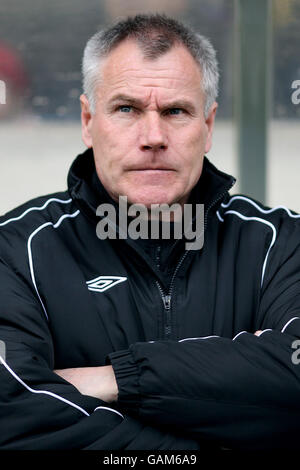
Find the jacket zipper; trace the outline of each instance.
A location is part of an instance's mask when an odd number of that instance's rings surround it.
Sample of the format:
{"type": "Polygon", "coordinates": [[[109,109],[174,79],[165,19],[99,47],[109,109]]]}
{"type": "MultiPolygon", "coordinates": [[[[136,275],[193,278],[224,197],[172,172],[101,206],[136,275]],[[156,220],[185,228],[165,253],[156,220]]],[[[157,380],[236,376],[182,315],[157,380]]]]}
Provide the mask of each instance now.
{"type": "Polygon", "coordinates": [[[211,208],[225,196],[232,187],[234,184],[236,180],[233,180],[231,183],[230,187],[228,188],[218,197],[211,203],[206,211],[204,223],[204,231],[206,230],[207,224],[208,214],[211,208]]]}
{"type": "Polygon", "coordinates": [[[174,281],[178,271],[184,260],[187,255],[188,251],[186,251],[182,256],[178,264],[177,265],[172,277],[168,293],[166,295],[160,284],[156,279],[156,284],[160,292],[164,307],[165,317],[165,323],[164,330],[165,338],[168,339],[170,338],[172,330],[171,321],[171,306],[172,294],[174,285],[174,281]]]}
{"type": "MultiPolygon", "coordinates": [[[[158,280],[156,280],[156,284],[159,290],[163,302],[165,315],[165,319],[164,334],[166,339],[170,338],[172,332],[171,317],[171,306],[172,294],[176,275],[184,260],[188,253],[188,251],[185,251],[177,265],[173,274],[170,285],[168,293],[166,295],[158,280]]],[[[235,182],[235,180],[232,180],[230,187],[225,190],[211,203],[206,211],[204,223],[204,232],[207,225],[208,214],[211,208],[220,200],[224,197],[235,182]]]]}

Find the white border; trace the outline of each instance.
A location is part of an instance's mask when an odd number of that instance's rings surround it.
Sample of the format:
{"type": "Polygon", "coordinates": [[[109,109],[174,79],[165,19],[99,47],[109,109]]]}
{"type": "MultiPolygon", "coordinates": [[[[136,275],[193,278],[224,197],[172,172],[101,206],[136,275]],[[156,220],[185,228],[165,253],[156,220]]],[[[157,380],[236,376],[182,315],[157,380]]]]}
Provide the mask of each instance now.
{"type": "Polygon", "coordinates": [[[27,244],[29,267],[32,281],[38,297],[42,306],[44,312],[47,319],[48,321],[49,319],[46,309],[42,300],[39,293],[36,283],[34,271],[32,252],[31,243],[34,236],[40,231],[44,228],[48,226],[52,226],[54,229],[58,228],[62,221],[67,218],[74,218],[81,212],[78,210],[72,214],[65,214],[62,216],[60,218],[55,224],[51,222],[48,222],[43,224],[39,227],[29,236],[27,244]]]}
{"type": "Polygon", "coordinates": [[[281,332],[283,333],[289,324],[293,321],[297,319],[300,319],[299,317],[295,317],[291,319],[285,324],[286,325],[282,328],[281,332]]]}
{"type": "Polygon", "coordinates": [[[8,223],[16,221],[21,219],[30,212],[33,211],[37,210],[40,211],[47,207],[51,202],[59,202],[63,204],[66,204],[71,202],[72,200],[71,198],[67,200],[63,200],[55,198],[50,198],[45,202],[43,206],[37,207],[33,207],[29,208],[23,212],[20,216],[9,219],[4,222],[0,223],[0,227],[7,225],[8,223]]]}
{"type": "Polygon", "coordinates": [[[300,218],[300,215],[296,214],[292,214],[289,209],[284,206],[279,206],[269,209],[262,209],[260,206],[250,199],[244,196],[240,196],[236,195],[238,196],[232,196],[228,203],[227,204],[223,203],[221,203],[221,207],[225,208],[229,207],[234,200],[243,200],[249,203],[259,210],[261,212],[266,214],[271,213],[275,211],[280,209],[285,210],[290,217],[295,218],[300,218]]]}
{"type": "Polygon", "coordinates": [[[114,409],[104,406],[99,406],[95,408],[94,411],[94,412],[99,409],[102,409],[110,411],[115,413],[122,417],[124,419],[125,419],[123,415],[121,413],[114,409]]]}
{"type": "Polygon", "coordinates": [[[35,394],[44,394],[50,396],[59,400],[77,409],[87,416],[91,415],[85,410],[78,405],[52,392],[47,391],[43,390],[37,390],[33,389],[24,382],[8,365],[0,355],[0,361],[12,376],[24,387],[29,391],[35,394]]]}
{"type": "MultiPolygon", "coordinates": [[[[263,283],[265,272],[267,261],[269,254],[269,253],[275,242],[276,241],[277,233],[275,226],[270,222],[265,220],[258,217],[248,217],[236,211],[230,210],[224,213],[224,215],[231,214],[235,215],[242,219],[246,221],[253,221],[251,220],[257,221],[269,226],[272,229],[273,233],[272,239],[269,247],[265,257],[262,269],[261,282],[261,288],[263,283]]],[[[217,215],[220,221],[224,223],[224,221],[217,210],[217,215]]]]}

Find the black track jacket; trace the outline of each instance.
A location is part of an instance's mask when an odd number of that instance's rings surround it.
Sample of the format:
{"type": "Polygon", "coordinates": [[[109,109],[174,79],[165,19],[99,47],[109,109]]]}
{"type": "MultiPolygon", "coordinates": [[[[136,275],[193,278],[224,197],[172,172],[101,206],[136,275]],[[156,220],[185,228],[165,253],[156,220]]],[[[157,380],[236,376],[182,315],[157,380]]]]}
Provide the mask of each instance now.
{"type": "Polygon", "coordinates": [[[283,207],[269,209],[246,196],[228,194],[235,178],[218,171],[206,158],[202,175],[193,193],[197,201],[205,204],[205,226],[204,245],[201,250],[183,250],[183,239],[176,243],[168,259],[172,273],[170,286],[149,256],[132,240],[100,240],[96,235],[96,208],[101,202],[101,187],[97,192],[92,182],[95,177],[92,150],[87,150],[74,161],[68,177],[68,191],[41,197],[27,203],[0,218],[0,335],[2,356],[0,360],[0,449],[205,449],[209,446],[236,449],[297,448],[300,434],[300,363],[300,267],[300,216],[283,207]],[[54,369],[106,365],[112,363],[119,388],[119,401],[114,405],[82,394],[76,388],[54,373],[54,369]],[[257,330],[264,330],[259,337],[252,334],[257,330]]]}

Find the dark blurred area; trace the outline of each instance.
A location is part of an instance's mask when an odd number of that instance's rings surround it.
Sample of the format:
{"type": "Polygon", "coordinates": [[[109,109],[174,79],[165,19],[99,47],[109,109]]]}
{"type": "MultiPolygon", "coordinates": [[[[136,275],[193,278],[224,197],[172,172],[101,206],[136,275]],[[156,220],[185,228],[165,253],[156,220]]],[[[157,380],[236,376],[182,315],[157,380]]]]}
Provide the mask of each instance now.
{"type": "MultiPolygon", "coordinates": [[[[218,116],[222,118],[232,118],[232,96],[234,0],[131,0],[53,0],[49,2],[45,0],[31,0],[21,1],[1,0],[0,7],[0,79],[7,84],[7,104],[4,117],[8,118],[18,114],[22,106],[25,112],[45,119],[78,120],[80,115],[79,98],[81,91],[81,58],[84,46],[89,37],[100,28],[127,15],[145,12],[162,12],[186,22],[203,34],[209,37],[217,50],[221,74],[218,116]]],[[[275,118],[294,118],[300,115],[300,106],[291,106],[291,83],[300,77],[299,49],[300,45],[300,0],[272,0],[273,25],[272,30],[273,57],[270,57],[270,64],[273,68],[273,98],[272,113],[275,118]]]]}
{"type": "Polygon", "coordinates": [[[276,118],[293,118],[300,117],[300,106],[291,106],[291,85],[294,80],[300,79],[300,0],[273,0],[273,78],[274,82],[273,85],[274,89],[273,93],[273,116],[276,118]]]}
{"type": "MultiPolygon", "coordinates": [[[[82,142],[80,125],[81,61],[84,47],[87,41],[97,30],[129,15],[140,13],[163,13],[183,21],[210,39],[217,51],[221,75],[218,114],[212,151],[209,156],[219,168],[238,177],[234,191],[239,193],[240,169],[239,164],[241,156],[237,146],[237,116],[234,110],[240,99],[236,73],[237,69],[238,45],[234,38],[238,37],[238,13],[242,4],[252,7],[253,35],[257,33],[255,26],[261,19],[259,10],[256,16],[253,0],[84,0],[0,0],[0,201],[0,214],[35,196],[60,190],[65,186],[68,169],[75,155],[85,148],[82,142]]],[[[267,182],[266,180],[268,206],[284,205],[300,212],[298,175],[300,171],[299,148],[299,127],[300,105],[292,101],[292,83],[300,79],[300,0],[269,0],[271,16],[270,52],[267,61],[269,94],[272,98],[268,116],[267,182]]],[[[254,66],[249,76],[258,73],[250,43],[249,50],[254,66]]],[[[249,100],[256,93],[253,89],[248,92],[249,100]]]]}
{"type": "MultiPolygon", "coordinates": [[[[0,0],[0,79],[7,81],[8,89],[14,80],[4,74],[9,60],[5,48],[10,49],[11,54],[19,57],[21,76],[27,77],[22,82],[21,89],[22,103],[28,112],[46,119],[80,119],[79,97],[81,90],[81,58],[84,47],[90,36],[100,28],[109,24],[116,19],[140,12],[165,12],[169,15],[185,21],[203,34],[209,37],[217,50],[222,76],[221,82],[219,115],[224,117],[232,115],[232,76],[232,48],[233,0],[154,0],[141,2],[137,0],[88,0],[84,2],[80,0],[52,0],[52,2],[31,0],[12,2],[8,0],[0,0]]],[[[7,103],[17,114],[18,108],[12,102],[12,97],[18,93],[12,93],[7,96],[7,103]]]]}
{"type": "Polygon", "coordinates": [[[28,90],[28,78],[23,63],[23,61],[19,53],[14,49],[8,46],[4,43],[0,42],[0,78],[4,86],[2,94],[3,94],[2,100],[4,101],[5,107],[1,106],[0,109],[0,118],[3,116],[7,117],[12,116],[22,108],[26,99],[26,94],[28,90]]]}

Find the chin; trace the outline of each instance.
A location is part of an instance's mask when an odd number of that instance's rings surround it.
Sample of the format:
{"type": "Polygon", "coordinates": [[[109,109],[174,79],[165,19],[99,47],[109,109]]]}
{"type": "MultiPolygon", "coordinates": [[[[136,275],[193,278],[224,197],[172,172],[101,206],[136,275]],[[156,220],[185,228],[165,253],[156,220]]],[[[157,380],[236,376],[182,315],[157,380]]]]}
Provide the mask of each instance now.
{"type": "Polygon", "coordinates": [[[146,194],[129,194],[128,197],[128,202],[131,204],[141,204],[147,207],[147,208],[151,208],[152,203],[153,204],[166,204],[170,205],[173,204],[175,198],[170,195],[165,194],[158,194],[154,191],[153,190],[152,195],[150,191],[146,194]]]}

